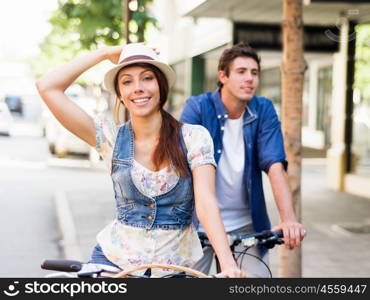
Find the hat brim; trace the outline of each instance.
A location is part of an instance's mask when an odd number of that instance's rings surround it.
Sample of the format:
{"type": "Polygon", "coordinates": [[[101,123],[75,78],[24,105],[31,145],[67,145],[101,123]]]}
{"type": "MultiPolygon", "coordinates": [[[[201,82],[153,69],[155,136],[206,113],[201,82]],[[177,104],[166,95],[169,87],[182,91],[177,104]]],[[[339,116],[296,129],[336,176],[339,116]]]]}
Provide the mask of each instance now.
{"type": "Polygon", "coordinates": [[[116,95],[116,93],[114,83],[115,78],[117,74],[122,68],[127,66],[130,65],[138,63],[145,63],[150,64],[155,66],[162,71],[167,79],[169,87],[170,88],[172,87],[175,82],[176,78],[176,75],[174,71],[170,66],[165,63],[159,61],[144,59],[136,59],[138,60],[134,60],[120,64],[116,66],[111,69],[105,74],[104,81],[104,85],[106,89],[114,95],[116,95]]]}

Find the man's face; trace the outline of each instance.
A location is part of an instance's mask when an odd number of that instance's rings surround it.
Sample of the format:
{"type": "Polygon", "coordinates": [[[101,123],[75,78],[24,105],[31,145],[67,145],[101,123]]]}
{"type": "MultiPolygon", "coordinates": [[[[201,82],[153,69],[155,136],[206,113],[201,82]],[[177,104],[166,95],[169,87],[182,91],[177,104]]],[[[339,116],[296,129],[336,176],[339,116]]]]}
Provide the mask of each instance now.
{"type": "Polygon", "coordinates": [[[255,93],[259,83],[259,76],[258,65],[256,61],[252,58],[248,57],[236,57],[230,66],[229,75],[228,77],[224,71],[219,71],[219,80],[223,85],[222,89],[229,94],[235,98],[241,100],[251,100],[255,93]]]}

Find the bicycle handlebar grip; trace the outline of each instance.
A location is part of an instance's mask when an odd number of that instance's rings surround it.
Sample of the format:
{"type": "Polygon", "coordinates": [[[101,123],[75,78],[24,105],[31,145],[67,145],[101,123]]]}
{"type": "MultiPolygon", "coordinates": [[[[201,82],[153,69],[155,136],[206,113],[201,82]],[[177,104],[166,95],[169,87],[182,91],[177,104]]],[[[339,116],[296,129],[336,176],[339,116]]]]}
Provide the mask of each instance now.
{"type": "Polygon", "coordinates": [[[82,267],[82,263],[78,261],[70,260],[45,260],[41,265],[42,269],[59,271],[68,272],[76,272],[80,271],[82,267]]]}
{"type": "Polygon", "coordinates": [[[278,236],[276,237],[283,238],[283,231],[281,230],[277,231],[272,232],[274,233],[278,236]]]}

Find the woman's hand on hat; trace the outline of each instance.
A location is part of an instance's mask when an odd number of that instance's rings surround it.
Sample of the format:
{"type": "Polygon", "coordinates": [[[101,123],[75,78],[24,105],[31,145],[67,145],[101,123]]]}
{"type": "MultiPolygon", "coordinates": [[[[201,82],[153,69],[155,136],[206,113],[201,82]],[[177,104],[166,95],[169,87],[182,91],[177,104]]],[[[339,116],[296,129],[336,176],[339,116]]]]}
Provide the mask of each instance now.
{"type": "Polygon", "coordinates": [[[160,53],[160,51],[156,48],[152,47],[152,49],[158,56],[160,53]]]}
{"type": "Polygon", "coordinates": [[[124,48],[125,47],[121,45],[119,46],[109,46],[104,48],[105,52],[105,54],[106,58],[110,60],[112,63],[116,64],[119,62],[119,58],[121,53],[124,48]]]}

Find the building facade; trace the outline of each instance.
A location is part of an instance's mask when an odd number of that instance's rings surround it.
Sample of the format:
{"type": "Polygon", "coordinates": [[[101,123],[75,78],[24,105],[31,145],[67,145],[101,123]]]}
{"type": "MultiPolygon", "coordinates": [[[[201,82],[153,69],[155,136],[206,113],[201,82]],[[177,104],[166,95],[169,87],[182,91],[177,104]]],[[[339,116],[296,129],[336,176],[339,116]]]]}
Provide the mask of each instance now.
{"type": "MultiPolygon", "coordinates": [[[[303,155],[318,157],[326,157],[328,185],[333,190],[347,191],[361,196],[370,197],[370,176],[370,99],[364,99],[358,91],[353,89],[355,76],[356,25],[370,23],[370,1],[344,1],[306,0],[303,5],[305,57],[308,67],[305,74],[303,101],[303,113],[302,144],[305,149],[311,149],[303,155]]],[[[279,114],[281,107],[281,82],[280,67],[282,60],[281,28],[282,14],[282,0],[265,1],[251,0],[190,0],[186,1],[174,0],[154,0],[153,14],[159,21],[161,31],[156,41],[160,41],[168,60],[177,73],[177,80],[172,92],[169,108],[175,116],[179,116],[186,98],[207,91],[212,91],[216,88],[218,59],[224,49],[242,40],[249,42],[259,53],[262,59],[259,95],[267,97],[273,101],[279,114]]]]}

